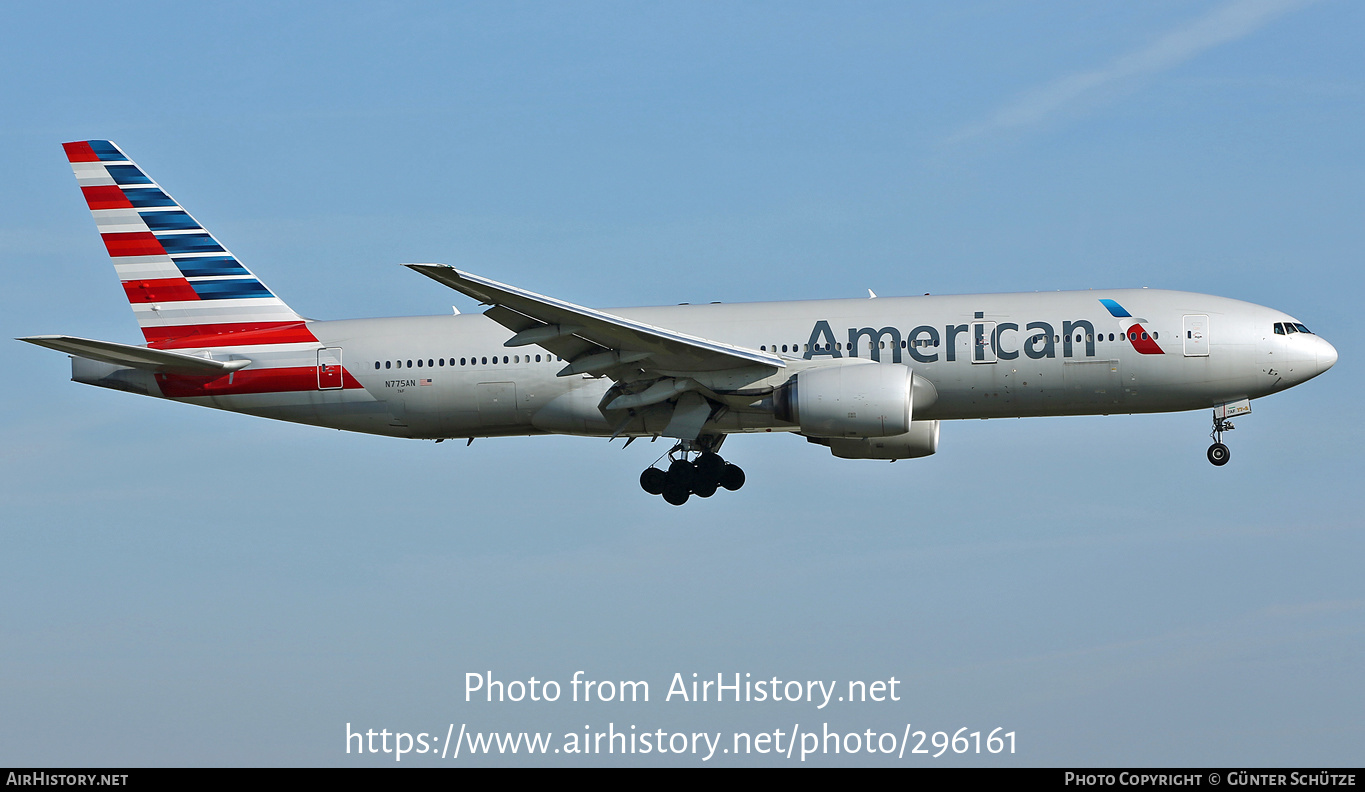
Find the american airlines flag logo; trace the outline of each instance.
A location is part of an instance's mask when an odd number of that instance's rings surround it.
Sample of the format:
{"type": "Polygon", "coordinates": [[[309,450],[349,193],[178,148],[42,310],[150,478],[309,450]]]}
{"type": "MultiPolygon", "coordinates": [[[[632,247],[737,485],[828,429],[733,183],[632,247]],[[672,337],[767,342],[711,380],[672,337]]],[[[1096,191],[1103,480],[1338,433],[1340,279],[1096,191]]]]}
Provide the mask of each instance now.
{"type": "Polygon", "coordinates": [[[423,378],[418,381],[419,386],[427,386],[432,385],[432,380],[428,378],[423,378]]]}
{"type": "Polygon", "coordinates": [[[1165,354],[1157,343],[1154,336],[1145,325],[1147,320],[1134,317],[1116,301],[1102,298],[1100,301],[1114,318],[1119,321],[1119,326],[1136,351],[1143,355],[1165,354]]]}

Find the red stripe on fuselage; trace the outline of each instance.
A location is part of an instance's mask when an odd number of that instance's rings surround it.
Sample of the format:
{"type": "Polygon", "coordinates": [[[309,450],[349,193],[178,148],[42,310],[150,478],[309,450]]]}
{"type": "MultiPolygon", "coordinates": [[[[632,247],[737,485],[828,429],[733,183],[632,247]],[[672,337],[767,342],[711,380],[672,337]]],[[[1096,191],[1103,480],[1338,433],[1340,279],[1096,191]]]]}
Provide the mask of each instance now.
{"type": "Polygon", "coordinates": [[[142,328],[149,347],[159,349],[198,348],[317,342],[316,338],[303,322],[288,321],[282,322],[232,323],[172,326],[168,327],[146,327],[142,328]]]}
{"type": "Polygon", "coordinates": [[[147,279],[124,281],[123,286],[130,303],[195,301],[200,299],[190,283],[183,278],[147,279]]]}
{"type": "Polygon", "coordinates": [[[100,162],[99,158],[95,153],[87,141],[81,141],[77,142],[70,142],[62,144],[69,162],[100,162]]]}
{"type": "Polygon", "coordinates": [[[100,234],[111,257],[117,257],[151,255],[166,255],[164,249],[152,232],[142,232],[100,234]]]}
{"type": "Polygon", "coordinates": [[[91,210],[127,208],[133,208],[120,186],[88,186],[80,188],[91,210]]]}
{"type": "MultiPolygon", "coordinates": [[[[255,370],[249,368],[222,375],[192,376],[169,374],[157,374],[156,379],[164,396],[171,398],[184,398],[202,396],[318,391],[318,371],[316,366],[305,366],[255,370]]],[[[359,389],[363,387],[350,373],[343,368],[342,375],[342,389],[359,389]]]]}

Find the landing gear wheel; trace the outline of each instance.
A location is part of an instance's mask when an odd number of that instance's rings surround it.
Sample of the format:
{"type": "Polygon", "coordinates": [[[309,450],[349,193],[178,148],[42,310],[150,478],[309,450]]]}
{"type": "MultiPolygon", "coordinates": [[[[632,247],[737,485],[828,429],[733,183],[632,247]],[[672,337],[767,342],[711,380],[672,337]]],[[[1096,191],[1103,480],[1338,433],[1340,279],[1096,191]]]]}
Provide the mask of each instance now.
{"type": "Polygon", "coordinates": [[[719,485],[730,491],[735,491],[740,489],[745,482],[745,475],[742,469],[738,466],[727,462],[722,469],[719,478],[719,485]]]}
{"type": "Polygon", "coordinates": [[[718,483],[721,472],[727,463],[717,454],[711,452],[701,453],[694,463],[698,482],[704,482],[709,481],[718,483]]]}
{"type": "Polygon", "coordinates": [[[1222,434],[1235,428],[1231,422],[1219,417],[1219,409],[1215,408],[1213,415],[1213,427],[1210,437],[1215,442],[1208,448],[1207,455],[1209,462],[1216,466],[1222,466],[1227,464],[1230,458],[1230,451],[1227,446],[1222,443],[1222,434]]]}
{"type": "Polygon", "coordinates": [[[680,488],[671,482],[664,490],[662,494],[665,501],[675,506],[680,506],[686,503],[689,498],[690,494],[689,490],[685,488],[680,488]]]}
{"type": "Polygon", "coordinates": [[[708,435],[694,440],[682,440],[667,453],[669,461],[666,469],[650,468],[642,473],[640,479],[641,487],[652,494],[661,494],[665,502],[681,507],[693,495],[702,498],[711,498],[721,487],[732,491],[740,489],[745,482],[745,475],[742,469],[725,461],[717,452],[725,437],[718,435],[708,435]]]}
{"type": "Polygon", "coordinates": [[[666,488],[671,487],[686,492],[690,491],[696,478],[696,469],[692,463],[684,459],[671,461],[667,474],[667,483],[666,488]]]}
{"type": "Polygon", "coordinates": [[[651,467],[642,472],[640,479],[640,485],[644,491],[652,495],[661,495],[664,490],[667,479],[667,474],[657,468],[651,467]]]}

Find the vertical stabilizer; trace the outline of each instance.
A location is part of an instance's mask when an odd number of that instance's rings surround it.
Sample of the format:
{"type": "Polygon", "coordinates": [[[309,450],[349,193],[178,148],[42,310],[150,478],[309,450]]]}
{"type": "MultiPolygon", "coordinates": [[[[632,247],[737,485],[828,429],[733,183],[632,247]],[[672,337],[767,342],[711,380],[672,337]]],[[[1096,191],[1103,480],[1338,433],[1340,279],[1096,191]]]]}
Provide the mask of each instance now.
{"type": "Polygon", "coordinates": [[[203,336],[244,333],[271,336],[271,342],[313,339],[300,318],[111,141],[92,140],[62,144],[148,345],[163,347],[216,345],[203,336]]]}

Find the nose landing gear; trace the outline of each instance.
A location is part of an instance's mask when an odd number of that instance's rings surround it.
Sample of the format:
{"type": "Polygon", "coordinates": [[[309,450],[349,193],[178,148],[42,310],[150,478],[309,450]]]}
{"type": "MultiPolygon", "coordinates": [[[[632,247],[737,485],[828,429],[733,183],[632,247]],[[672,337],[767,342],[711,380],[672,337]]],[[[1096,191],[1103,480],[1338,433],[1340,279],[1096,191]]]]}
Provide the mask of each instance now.
{"type": "Polygon", "coordinates": [[[1235,428],[1231,422],[1224,419],[1220,419],[1216,411],[1213,420],[1213,429],[1210,436],[1215,442],[1207,449],[1207,457],[1210,463],[1216,466],[1226,465],[1230,459],[1230,450],[1222,441],[1222,432],[1230,431],[1235,428]]]}
{"type": "Polygon", "coordinates": [[[667,453],[670,463],[666,471],[651,466],[641,474],[640,482],[642,489],[652,495],[661,495],[670,505],[681,506],[693,495],[703,498],[709,498],[722,488],[732,491],[740,489],[746,480],[743,470],[736,465],[727,462],[716,453],[720,443],[720,437],[714,440],[682,441],[667,453]],[[695,459],[688,459],[691,452],[696,454],[695,459]]]}

